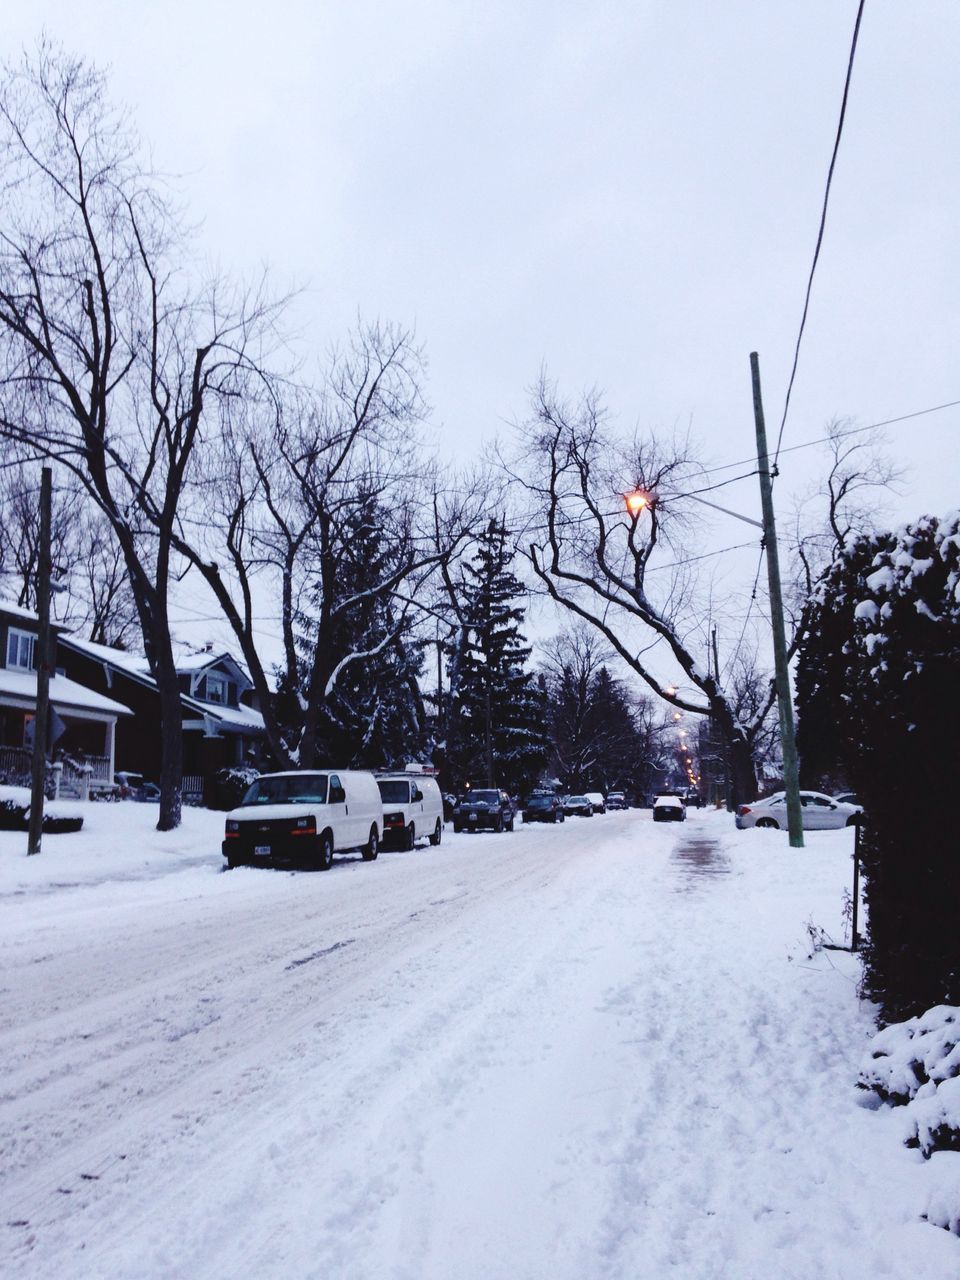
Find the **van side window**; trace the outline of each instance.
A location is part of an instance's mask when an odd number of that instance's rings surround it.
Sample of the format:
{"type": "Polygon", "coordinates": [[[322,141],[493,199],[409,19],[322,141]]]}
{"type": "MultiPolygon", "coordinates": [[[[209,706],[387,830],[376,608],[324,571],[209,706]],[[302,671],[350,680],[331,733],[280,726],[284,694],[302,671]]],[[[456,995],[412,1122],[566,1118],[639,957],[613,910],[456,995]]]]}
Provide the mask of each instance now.
{"type": "Polygon", "coordinates": [[[329,801],[331,804],[336,803],[343,803],[346,799],[346,794],[338,776],[331,775],[329,783],[329,801]]]}
{"type": "Polygon", "coordinates": [[[412,784],[412,801],[419,801],[423,799],[423,795],[419,788],[418,788],[416,784],[412,784]]]}

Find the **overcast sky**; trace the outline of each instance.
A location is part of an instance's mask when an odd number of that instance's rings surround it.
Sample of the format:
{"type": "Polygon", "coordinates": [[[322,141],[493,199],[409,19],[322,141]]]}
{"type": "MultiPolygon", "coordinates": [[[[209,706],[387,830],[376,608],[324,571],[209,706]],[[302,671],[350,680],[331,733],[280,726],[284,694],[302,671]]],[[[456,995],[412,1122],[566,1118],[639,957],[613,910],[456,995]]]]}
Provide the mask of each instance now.
{"type": "MultiPolygon", "coordinates": [[[[307,342],[322,351],[361,313],[414,325],[430,359],[428,395],[447,455],[468,457],[519,416],[542,363],[569,392],[596,384],[626,427],[690,426],[714,464],[749,456],[753,442],[748,356],[759,350],[770,431],[779,423],[840,102],[857,0],[661,0],[332,2],[33,0],[4,17],[10,55],[43,30],[72,50],[111,67],[113,96],[128,103],[160,169],[177,172],[205,252],[229,271],[250,276],[267,263],[279,287],[304,286],[297,316],[307,342]]],[[[958,103],[960,8],[955,0],[867,0],[827,229],[784,446],[815,438],[834,414],[870,423],[960,398],[958,103]]],[[[900,519],[957,506],[960,408],[890,428],[893,452],[912,471],[894,514],[900,519]]],[[[809,449],[782,458],[782,499],[810,482],[823,458],[809,449]]],[[[757,515],[756,479],[723,491],[730,505],[757,515]]],[[[721,546],[747,530],[722,518],[710,535],[721,546]]]]}

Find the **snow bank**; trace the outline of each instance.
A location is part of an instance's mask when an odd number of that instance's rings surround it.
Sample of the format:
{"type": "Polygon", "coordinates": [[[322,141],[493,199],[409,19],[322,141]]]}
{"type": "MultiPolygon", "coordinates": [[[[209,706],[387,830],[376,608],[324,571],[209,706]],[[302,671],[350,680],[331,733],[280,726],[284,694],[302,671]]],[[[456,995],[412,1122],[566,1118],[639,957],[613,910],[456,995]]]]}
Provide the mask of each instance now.
{"type": "Polygon", "coordinates": [[[931,1171],[935,1173],[922,1216],[932,1224],[960,1236],[960,1152],[949,1151],[936,1153],[930,1161],[931,1171]]]}

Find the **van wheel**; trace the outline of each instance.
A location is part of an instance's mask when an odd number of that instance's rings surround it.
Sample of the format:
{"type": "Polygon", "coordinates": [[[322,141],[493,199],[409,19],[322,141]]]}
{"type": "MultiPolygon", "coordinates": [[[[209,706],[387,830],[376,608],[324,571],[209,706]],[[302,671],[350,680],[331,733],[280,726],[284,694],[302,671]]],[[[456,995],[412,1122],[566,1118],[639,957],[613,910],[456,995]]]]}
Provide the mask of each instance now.
{"type": "Polygon", "coordinates": [[[493,830],[498,833],[503,831],[504,827],[504,822],[502,813],[498,814],[493,825],[493,830]]]}
{"type": "Polygon", "coordinates": [[[378,857],[379,849],[379,841],[376,826],[372,826],[367,844],[362,848],[362,858],[366,861],[373,861],[378,857]]]}
{"type": "Polygon", "coordinates": [[[433,833],[429,837],[429,841],[432,846],[438,846],[441,844],[443,827],[440,819],[438,819],[433,833]]]}
{"type": "Polygon", "coordinates": [[[323,871],[329,870],[332,865],[333,859],[333,842],[331,833],[328,831],[323,833],[320,842],[320,846],[317,858],[317,869],[323,871]]]}
{"type": "Polygon", "coordinates": [[[410,851],[414,849],[416,836],[414,823],[411,823],[405,832],[404,849],[410,851]]]}
{"type": "Polygon", "coordinates": [[[455,822],[453,826],[454,833],[460,833],[462,830],[462,826],[455,822]]]}

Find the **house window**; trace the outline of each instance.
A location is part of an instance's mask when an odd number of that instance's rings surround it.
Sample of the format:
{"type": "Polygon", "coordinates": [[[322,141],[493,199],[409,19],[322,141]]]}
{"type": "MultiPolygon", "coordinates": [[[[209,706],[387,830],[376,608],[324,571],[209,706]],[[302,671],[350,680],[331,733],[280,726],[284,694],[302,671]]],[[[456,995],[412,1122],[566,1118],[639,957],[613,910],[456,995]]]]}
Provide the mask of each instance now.
{"type": "Polygon", "coordinates": [[[229,681],[223,676],[216,673],[209,673],[206,678],[206,701],[227,706],[229,694],[229,681]]]}
{"type": "Polygon", "coordinates": [[[35,634],[10,627],[8,634],[7,653],[6,664],[8,668],[30,671],[35,669],[35,649],[37,637],[35,634]]]}

